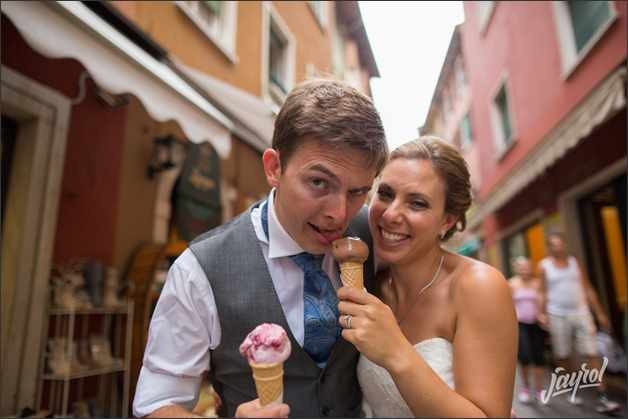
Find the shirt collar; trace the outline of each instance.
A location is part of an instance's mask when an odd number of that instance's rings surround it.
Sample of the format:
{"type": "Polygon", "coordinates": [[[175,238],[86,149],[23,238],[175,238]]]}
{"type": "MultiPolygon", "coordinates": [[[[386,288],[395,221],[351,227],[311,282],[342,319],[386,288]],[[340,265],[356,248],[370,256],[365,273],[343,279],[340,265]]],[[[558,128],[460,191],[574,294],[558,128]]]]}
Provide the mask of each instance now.
{"type": "Polygon", "coordinates": [[[277,218],[274,207],[275,189],[273,188],[270,193],[266,202],[268,209],[268,229],[270,238],[268,239],[269,251],[268,256],[271,258],[276,258],[290,256],[304,252],[304,250],[285,230],[277,218]]]}

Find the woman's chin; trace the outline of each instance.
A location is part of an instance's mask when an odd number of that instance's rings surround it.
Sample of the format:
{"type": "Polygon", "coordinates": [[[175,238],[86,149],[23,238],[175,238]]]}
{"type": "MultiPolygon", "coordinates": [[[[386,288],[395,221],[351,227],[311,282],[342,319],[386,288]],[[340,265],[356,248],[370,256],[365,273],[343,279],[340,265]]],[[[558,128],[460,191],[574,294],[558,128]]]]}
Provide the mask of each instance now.
{"type": "Polygon", "coordinates": [[[375,253],[377,256],[378,263],[385,265],[390,265],[396,263],[401,259],[403,255],[399,252],[393,252],[385,250],[380,248],[380,249],[375,248],[375,253]]]}

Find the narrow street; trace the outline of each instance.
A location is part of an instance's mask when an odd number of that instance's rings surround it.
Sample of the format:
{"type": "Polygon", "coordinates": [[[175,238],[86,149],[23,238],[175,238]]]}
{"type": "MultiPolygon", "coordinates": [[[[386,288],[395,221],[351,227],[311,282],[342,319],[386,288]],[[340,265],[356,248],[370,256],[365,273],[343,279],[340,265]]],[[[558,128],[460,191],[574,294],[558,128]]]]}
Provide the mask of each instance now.
{"type": "MultiPolygon", "coordinates": [[[[513,408],[518,418],[539,418],[562,417],[579,418],[577,417],[596,418],[606,418],[610,416],[598,413],[595,409],[597,402],[596,398],[597,394],[596,389],[592,388],[584,389],[578,391],[578,395],[583,401],[582,405],[572,405],[568,400],[568,394],[559,395],[551,398],[547,405],[535,401],[525,404],[519,402],[517,397],[521,381],[518,369],[513,402],[513,408]]],[[[622,406],[620,411],[614,417],[625,417],[626,413],[626,394],[625,390],[626,378],[620,375],[605,375],[607,381],[609,398],[614,401],[618,402],[622,406]]],[[[546,384],[546,389],[549,384],[549,372],[548,372],[546,384]]]]}

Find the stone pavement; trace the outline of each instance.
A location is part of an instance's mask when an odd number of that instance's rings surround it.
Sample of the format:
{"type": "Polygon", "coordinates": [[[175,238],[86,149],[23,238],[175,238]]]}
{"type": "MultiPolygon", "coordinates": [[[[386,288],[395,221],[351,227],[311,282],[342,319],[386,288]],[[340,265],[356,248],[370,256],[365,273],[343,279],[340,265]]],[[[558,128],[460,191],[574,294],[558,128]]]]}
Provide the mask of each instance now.
{"type": "MultiPolygon", "coordinates": [[[[535,418],[554,417],[577,418],[583,417],[590,418],[607,418],[609,416],[595,412],[597,393],[595,388],[582,389],[578,391],[577,395],[583,399],[583,404],[578,406],[573,405],[567,401],[567,394],[556,396],[550,399],[547,405],[537,402],[533,402],[526,404],[520,403],[517,398],[518,392],[521,385],[521,379],[517,370],[513,405],[516,415],[520,418],[535,418]]],[[[621,409],[616,416],[621,417],[626,417],[626,377],[621,375],[611,375],[607,373],[605,376],[608,388],[607,392],[610,399],[621,404],[621,409]]],[[[550,375],[548,370],[546,381],[546,389],[548,388],[550,375]]]]}

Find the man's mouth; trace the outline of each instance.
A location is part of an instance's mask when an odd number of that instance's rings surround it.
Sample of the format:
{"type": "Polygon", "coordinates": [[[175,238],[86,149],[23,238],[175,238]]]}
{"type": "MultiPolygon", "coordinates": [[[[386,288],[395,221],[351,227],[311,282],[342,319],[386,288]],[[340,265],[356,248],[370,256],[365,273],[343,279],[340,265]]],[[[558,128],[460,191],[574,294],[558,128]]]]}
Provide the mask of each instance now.
{"type": "Polygon", "coordinates": [[[317,237],[318,241],[325,245],[330,245],[334,241],[342,237],[344,229],[340,228],[332,229],[324,229],[317,226],[309,222],[308,224],[314,232],[316,237],[317,237]]]}

